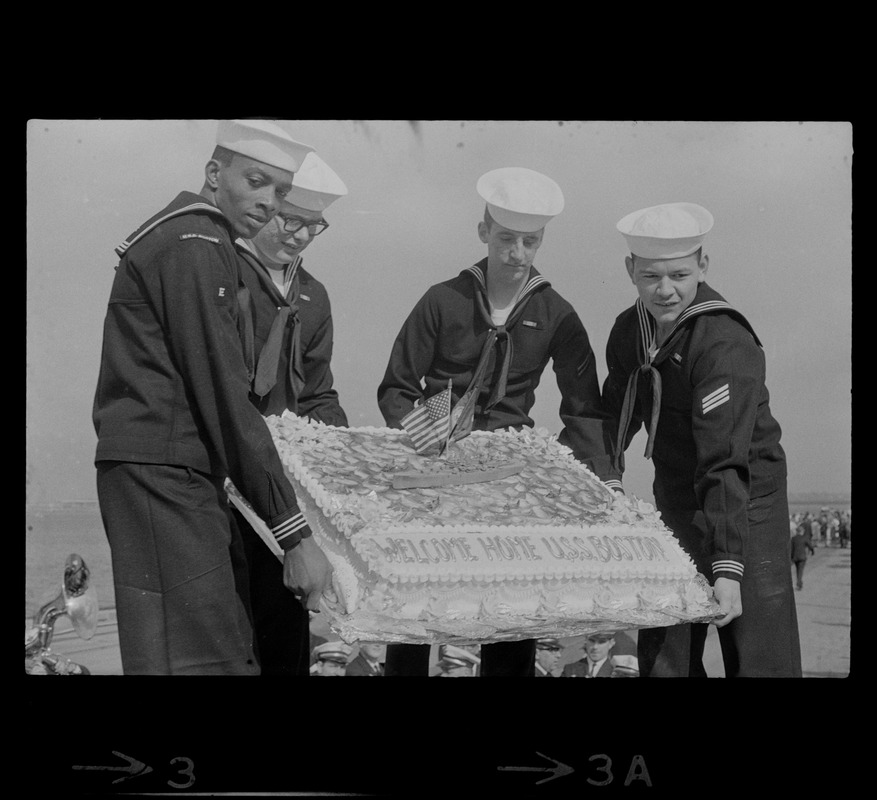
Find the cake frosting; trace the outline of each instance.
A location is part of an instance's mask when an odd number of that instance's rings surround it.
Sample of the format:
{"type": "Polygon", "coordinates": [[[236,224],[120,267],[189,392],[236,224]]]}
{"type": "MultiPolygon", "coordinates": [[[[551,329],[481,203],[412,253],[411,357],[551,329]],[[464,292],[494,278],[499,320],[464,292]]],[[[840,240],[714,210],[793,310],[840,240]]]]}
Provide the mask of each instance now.
{"type": "Polygon", "coordinates": [[[710,587],[650,504],[614,493],[551,435],[539,430],[476,432],[453,444],[442,457],[417,455],[405,430],[372,427],[338,428],[287,414],[266,420],[303,514],[334,569],[332,590],[324,595],[323,605],[333,629],[348,642],[363,640],[418,643],[462,643],[576,635],[602,630],[662,626],[714,618],[717,608],[710,587]],[[425,487],[395,488],[402,476],[424,476],[425,487]],[[488,480],[511,463],[513,475],[488,480]]]}

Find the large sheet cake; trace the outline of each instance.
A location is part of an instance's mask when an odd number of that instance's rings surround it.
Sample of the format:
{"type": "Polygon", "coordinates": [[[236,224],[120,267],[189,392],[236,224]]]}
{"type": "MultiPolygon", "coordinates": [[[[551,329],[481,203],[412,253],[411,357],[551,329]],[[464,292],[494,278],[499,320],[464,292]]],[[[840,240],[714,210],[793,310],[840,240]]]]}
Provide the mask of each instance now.
{"type": "MultiPolygon", "coordinates": [[[[663,626],[716,619],[718,608],[709,585],[649,504],[613,493],[552,436],[542,431],[476,432],[452,445],[441,458],[416,454],[406,431],[383,428],[337,428],[288,415],[269,417],[267,423],[307,521],[334,568],[333,585],[321,604],[332,628],[347,642],[478,643],[550,636],[563,637],[598,631],[663,626]]],[[[259,530],[261,524],[232,486],[229,492],[259,530]]]]}

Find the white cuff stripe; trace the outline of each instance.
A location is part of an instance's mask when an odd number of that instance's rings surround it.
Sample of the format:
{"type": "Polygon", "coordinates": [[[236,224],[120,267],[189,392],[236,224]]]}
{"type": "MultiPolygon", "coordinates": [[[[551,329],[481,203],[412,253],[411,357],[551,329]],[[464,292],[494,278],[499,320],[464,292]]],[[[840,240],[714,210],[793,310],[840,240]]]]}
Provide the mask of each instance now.
{"type": "Polygon", "coordinates": [[[272,531],[276,540],[279,541],[300,530],[307,527],[307,523],[302,514],[299,514],[282,523],[273,529],[272,531]]]}
{"type": "Polygon", "coordinates": [[[731,572],[742,576],[743,574],[744,568],[742,563],[731,560],[721,560],[719,561],[713,562],[712,567],[713,574],[718,571],[731,572]]]}

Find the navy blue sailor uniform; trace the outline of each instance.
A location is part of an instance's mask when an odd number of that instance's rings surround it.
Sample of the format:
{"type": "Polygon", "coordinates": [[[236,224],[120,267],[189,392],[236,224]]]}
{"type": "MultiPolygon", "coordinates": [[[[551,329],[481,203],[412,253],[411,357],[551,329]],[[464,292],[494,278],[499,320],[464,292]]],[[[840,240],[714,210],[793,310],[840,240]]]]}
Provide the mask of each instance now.
{"type": "MultiPolygon", "coordinates": [[[[594,354],[586,330],[574,309],[533,266],[518,301],[503,326],[496,326],[490,318],[486,289],[487,258],[453,278],[430,287],[408,316],[394,342],[386,371],[378,390],[378,404],[388,427],[401,428],[401,420],[418,402],[446,388],[450,379],[454,403],[466,392],[483,358],[485,367],[474,415],[473,430],[519,429],[535,425],[529,414],[535,400],[535,392],[545,368],[551,360],[562,398],[559,413],[564,426],[558,437],[586,466],[604,480],[615,474],[612,459],[612,421],[602,408],[594,354]]],[[[499,642],[482,646],[482,676],[534,676],[535,640],[499,642]]],[[[387,646],[386,675],[428,674],[428,646],[392,644],[387,646]]]]}
{"type": "MultiPolygon", "coordinates": [[[[603,387],[604,406],[618,421],[616,453],[617,473],[624,473],[624,452],[643,423],[648,431],[646,455],[654,461],[654,497],[663,519],[710,583],[721,576],[740,582],[743,614],[719,630],[726,676],[801,676],[801,668],[797,621],[790,573],[785,454],[780,444],[780,428],[770,411],[765,378],[765,359],[759,340],[746,319],[705,283],[701,283],[692,304],[681,314],[660,348],[655,346],[656,323],[640,301],[617,317],[606,346],[608,374],[603,387]]],[[[696,624],[639,631],[638,640],[642,676],[705,676],[701,659],[708,625],[696,624]]]]}
{"type": "MultiPolygon", "coordinates": [[[[303,268],[301,256],[286,268],[293,273],[286,295],[276,285],[263,265],[247,245],[238,240],[243,291],[240,295],[240,329],[246,361],[251,378],[250,399],[263,416],[281,415],[287,410],[329,425],[346,427],[348,423],[333,384],[331,361],[333,346],[333,325],[328,294],[324,286],[303,268]]],[[[246,552],[256,652],[262,675],[308,676],[310,663],[309,615],[306,609],[284,585],[282,565],[237,509],[233,507],[232,515],[242,537],[246,552]]]]}
{"type": "Polygon", "coordinates": [[[111,549],[123,669],[126,674],[256,674],[242,545],[230,521],[224,481],[230,477],[272,531],[282,550],[289,550],[310,534],[263,418],[248,398],[249,376],[241,347],[237,304],[241,281],[233,229],[220,211],[197,194],[183,192],[117,248],[119,258],[105,319],[101,362],[93,409],[93,421],[98,440],[95,457],[101,514],[111,549]]]}
{"type": "Polygon", "coordinates": [[[611,456],[612,425],[602,409],[595,357],[587,333],[575,310],[533,266],[526,285],[504,326],[495,326],[489,316],[486,289],[487,258],[449,280],[432,286],[411,311],[394,342],[386,372],[378,390],[378,404],[388,427],[401,428],[401,420],[416,403],[441,391],[452,381],[453,402],[457,402],[467,389],[484,351],[488,347],[485,377],[475,411],[473,430],[488,430],[531,427],[535,424],[529,414],[535,402],[535,392],[547,363],[551,361],[561,395],[560,418],[564,425],[558,439],[603,480],[615,474],[611,456]]]}
{"type": "Polygon", "coordinates": [[[345,427],[349,424],[340,403],[331,368],[334,329],[329,298],[326,287],[304,268],[301,256],[286,268],[292,271],[292,279],[285,297],[255,254],[239,242],[239,250],[242,260],[242,279],[247,291],[247,301],[242,307],[242,337],[247,362],[252,375],[251,395],[253,401],[263,416],[280,415],[287,409],[301,416],[333,426],[345,427]]]}

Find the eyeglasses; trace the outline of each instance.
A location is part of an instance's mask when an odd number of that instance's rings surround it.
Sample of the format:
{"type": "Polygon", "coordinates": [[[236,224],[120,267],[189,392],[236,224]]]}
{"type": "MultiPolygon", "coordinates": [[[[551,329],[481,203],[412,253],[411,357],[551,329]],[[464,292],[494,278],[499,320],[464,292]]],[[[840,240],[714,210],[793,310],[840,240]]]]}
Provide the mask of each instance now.
{"type": "Polygon", "coordinates": [[[282,230],[288,233],[295,233],[304,227],[307,227],[310,236],[318,236],[329,227],[329,223],[324,220],[314,221],[292,216],[277,216],[280,223],[282,230]]]}

